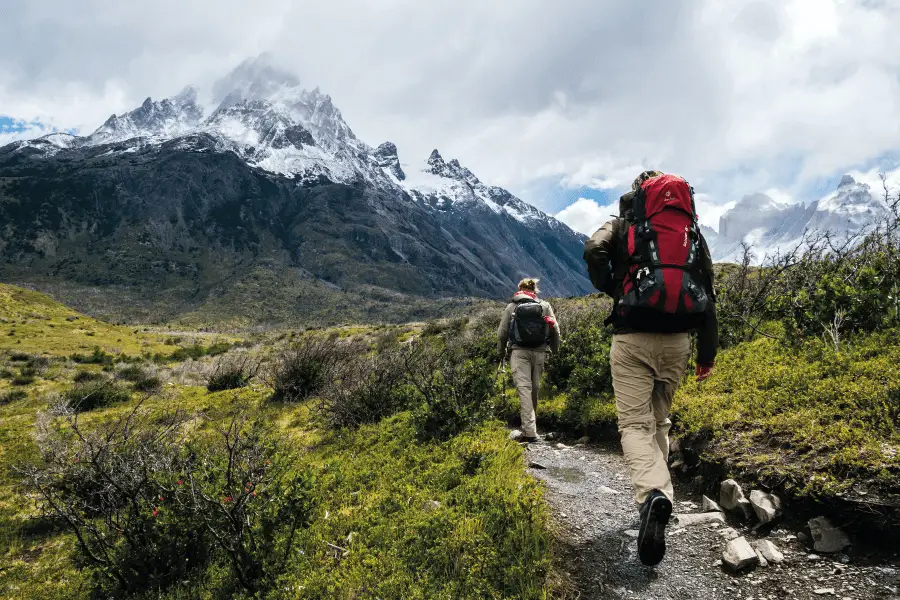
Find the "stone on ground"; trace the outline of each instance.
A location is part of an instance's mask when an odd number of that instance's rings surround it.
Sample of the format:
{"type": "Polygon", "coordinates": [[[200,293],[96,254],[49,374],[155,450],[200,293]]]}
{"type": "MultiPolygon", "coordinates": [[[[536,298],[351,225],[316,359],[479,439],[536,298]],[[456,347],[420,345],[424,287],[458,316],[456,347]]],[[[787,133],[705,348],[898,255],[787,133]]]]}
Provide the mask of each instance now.
{"type": "Polygon", "coordinates": [[[739,537],[729,542],[722,556],[724,564],[734,571],[738,571],[758,565],[758,558],[756,553],[744,537],[739,537]]]}
{"type": "Polygon", "coordinates": [[[749,518],[753,513],[752,507],[744,495],[740,485],[733,478],[722,482],[720,490],[719,504],[726,510],[739,513],[749,518]]]}
{"type": "Polygon", "coordinates": [[[702,498],[702,504],[701,506],[702,512],[722,512],[722,508],[716,502],[704,495],[702,498]]]}
{"type": "Polygon", "coordinates": [[[851,543],[847,535],[839,528],[830,522],[825,516],[812,519],[808,522],[814,543],[814,548],[817,552],[830,553],[837,553],[848,547],[851,543]]]}
{"type": "Polygon", "coordinates": [[[690,526],[714,522],[724,523],[725,521],[723,513],[719,512],[717,513],[678,514],[675,516],[680,526],[690,526]]]}
{"type": "Polygon", "coordinates": [[[523,436],[523,432],[518,429],[514,429],[510,431],[509,435],[509,439],[513,441],[515,441],[519,439],[523,436]]]}
{"type": "Polygon", "coordinates": [[[781,499],[774,495],[758,490],[753,490],[750,495],[750,503],[760,522],[764,524],[769,523],[777,517],[781,515],[782,509],[781,499]]]}
{"type": "Polygon", "coordinates": [[[784,561],[784,554],[779,550],[775,544],[768,540],[760,540],[755,543],[756,550],[771,564],[778,564],[784,561]]]}
{"type": "Polygon", "coordinates": [[[717,532],[725,541],[730,541],[736,539],[740,537],[737,531],[734,528],[728,527],[717,532]]]}

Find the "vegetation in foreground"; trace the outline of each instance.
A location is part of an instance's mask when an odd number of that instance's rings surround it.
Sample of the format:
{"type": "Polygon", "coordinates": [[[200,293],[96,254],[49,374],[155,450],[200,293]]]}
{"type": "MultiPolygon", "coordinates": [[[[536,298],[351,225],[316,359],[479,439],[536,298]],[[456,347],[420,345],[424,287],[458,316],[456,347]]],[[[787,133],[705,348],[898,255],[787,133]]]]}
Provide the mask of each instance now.
{"type": "MultiPolygon", "coordinates": [[[[431,325],[426,336],[410,327],[310,333],[273,337],[253,347],[232,346],[223,354],[163,343],[165,358],[102,352],[102,359],[80,362],[69,355],[0,354],[0,415],[4,424],[0,434],[0,595],[29,598],[114,597],[433,598],[543,598],[551,595],[551,557],[547,507],[539,484],[526,475],[520,447],[509,441],[503,424],[492,417],[497,365],[489,363],[488,318],[478,327],[465,321],[431,325]],[[14,387],[10,378],[29,365],[35,365],[32,382],[14,387]],[[271,384],[276,382],[296,393],[276,397],[271,384]],[[140,382],[157,379],[156,389],[144,389],[140,382]]],[[[130,348],[140,348],[139,334],[131,333],[130,348]]]]}

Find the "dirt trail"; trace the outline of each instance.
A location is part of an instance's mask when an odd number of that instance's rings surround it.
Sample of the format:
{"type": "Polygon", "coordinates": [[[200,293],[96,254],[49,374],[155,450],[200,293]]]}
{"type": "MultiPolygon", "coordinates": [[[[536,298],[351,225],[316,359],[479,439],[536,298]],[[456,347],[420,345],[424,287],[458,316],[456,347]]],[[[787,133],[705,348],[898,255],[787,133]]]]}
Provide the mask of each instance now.
{"type": "MultiPolygon", "coordinates": [[[[758,600],[787,598],[808,599],[864,599],[879,598],[900,600],[900,561],[897,556],[873,558],[862,554],[816,555],[795,537],[796,532],[776,528],[767,538],[778,546],[785,558],[781,564],[762,567],[736,577],[719,565],[726,542],[718,531],[731,526],[752,543],[757,537],[749,531],[749,524],[729,516],[725,525],[704,524],[686,525],[673,520],[668,529],[667,556],[661,565],[653,569],[642,566],[637,557],[636,531],[639,523],[624,462],[618,448],[612,446],[578,445],[563,448],[550,441],[527,445],[527,454],[532,474],[546,483],[549,499],[562,533],[564,562],[581,599],[731,599],[758,600]]],[[[675,513],[700,514],[701,497],[687,497],[676,481],[675,513]]]]}

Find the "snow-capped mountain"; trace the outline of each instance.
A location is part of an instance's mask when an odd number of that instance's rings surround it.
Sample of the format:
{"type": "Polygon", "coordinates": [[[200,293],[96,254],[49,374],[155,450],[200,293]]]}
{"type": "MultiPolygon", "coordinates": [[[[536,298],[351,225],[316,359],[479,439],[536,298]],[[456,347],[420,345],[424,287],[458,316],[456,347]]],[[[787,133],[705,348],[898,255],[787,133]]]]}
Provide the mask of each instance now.
{"type": "Polygon", "coordinates": [[[475,296],[505,297],[523,276],[542,277],[546,294],[577,295],[591,290],[581,256],[585,237],[503,189],[486,184],[456,160],[445,161],[436,149],[422,164],[401,161],[396,145],[387,141],[373,148],[355,135],[330,97],[319,89],[305,90],[295,77],[258,58],[248,61],[205,91],[190,87],[170,98],[144,101],[139,108],[112,117],[86,137],[57,134],[0,147],[0,179],[11,182],[2,192],[16,201],[0,204],[0,278],[36,285],[60,285],[77,292],[65,299],[78,305],[78,291],[116,285],[139,291],[106,295],[112,300],[122,297],[121,313],[130,315],[142,302],[194,310],[198,302],[218,303],[223,294],[237,294],[241,302],[266,303],[272,291],[256,284],[261,269],[283,282],[305,276],[320,295],[350,294],[336,302],[347,310],[384,315],[384,309],[364,308],[373,288],[383,300],[398,292],[416,298],[475,296]]]}
{"type": "Polygon", "coordinates": [[[870,230],[885,213],[886,207],[882,199],[872,192],[868,184],[857,182],[851,175],[844,175],[836,190],[824,198],[808,205],[778,201],[763,193],[756,193],[745,196],[720,218],[718,233],[706,227],[704,232],[715,260],[721,262],[735,262],[740,260],[743,253],[742,244],[750,244],[756,260],[761,260],[767,255],[790,250],[798,245],[806,232],[830,232],[839,238],[844,238],[870,230]]]}
{"type": "Polygon", "coordinates": [[[243,63],[212,86],[213,109],[206,115],[195,87],[188,87],[176,96],[157,101],[147,98],[140,107],[122,115],[113,115],[94,132],[83,138],[72,137],[61,145],[57,134],[21,144],[32,147],[50,147],[43,141],[55,136],[52,150],[63,147],[86,147],[121,144],[114,152],[129,152],[139,147],[181,140],[183,149],[194,148],[194,137],[205,133],[213,139],[217,150],[234,152],[252,166],[303,181],[319,181],[321,177],[331,182],[352,184],[360,181],[405,192],[413,199],[436,210],[487,209],[499,214],[506,214],[524,223],[539,221],[554,228],[565,226],[502,188],[487,185],[455,159],[446,163],[437,150],[421,165],[402,167],[395,144],[387,141],[374,149],[356,137],[329,96],[316,88],[311,91],[303,89],[295,76],[277,69],[263,56],[243,63]]]}

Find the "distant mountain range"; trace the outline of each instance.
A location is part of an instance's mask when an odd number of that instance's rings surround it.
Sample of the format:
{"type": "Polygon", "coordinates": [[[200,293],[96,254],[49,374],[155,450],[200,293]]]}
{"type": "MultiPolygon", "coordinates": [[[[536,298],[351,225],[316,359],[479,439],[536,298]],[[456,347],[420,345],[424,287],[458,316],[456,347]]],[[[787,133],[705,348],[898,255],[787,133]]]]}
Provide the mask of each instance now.
{"type": "Polygon", "coordinates": [[[739,262],[743,255],[743,243],[749,244],[757,261],[776,252],[790,250],[798,245],[806,232],[830,232],[839,238],[846,238],[855,234],[867,232],[882,219],[887,210],[882,197],[872,192],[869,185],[856,181],[851,175],[844,175],[836,190],[824,198],[808,205],[780,202],[763,193],[757,193],[745,196],[720,218],[718,232],[705,226],[703,230],[715,260],[721,262],[739,262]]]}
{"type": "Polygon", "coordinates": [[[445,161],[436,149],[420,166],[403,168],[393,142],[373,148],[356,137],[326,93],[302,89],[296,78],[273,67],[264,58],[245,62],[212,87],[213,109],[205,110],[194,87],[161,101],[147,98],[139,108],[110,118],[91,134],[82,137],[59,133],[0,147],[0,280],[31,285],[56,293],[75,306],[109,317],[200,320],[223,318],[247,322],[287,321],[322,322],[344,318],[394,320],[422,314],[424,302],[449,297],[506,297],[522,276],[541,276],[546,294],[577,295],[591,290],[581,256],[585,237],[506,191],[486,184],[456,160],[445,161]]]}

